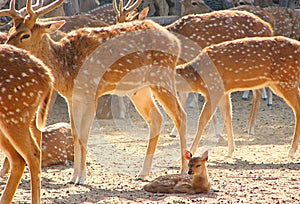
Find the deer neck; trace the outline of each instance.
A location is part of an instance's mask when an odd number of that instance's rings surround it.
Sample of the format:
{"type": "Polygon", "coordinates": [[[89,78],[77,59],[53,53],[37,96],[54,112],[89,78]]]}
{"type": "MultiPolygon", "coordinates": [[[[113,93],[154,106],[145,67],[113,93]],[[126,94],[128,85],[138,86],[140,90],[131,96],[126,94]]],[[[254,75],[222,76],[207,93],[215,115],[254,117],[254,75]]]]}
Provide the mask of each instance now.
{"type": "Polygon", "coordinates": [[[67,98],[72,96],[72,93],[75,79],[85,58],[92,52],[99,43],[96,42],[96,40],[85,40],[84,36],[78,35],[74,35],[73,37],[67,36],[58,42],[53,41],[48,35],[45,35],[44,38],[39,46],[39,50],[33,54],[42,60],[50,69],[53,75],[54,79],[54,89],[60,93],[67,98]],[[82,38],[82,41],[77,39],[82,38]]]}
{"type": "Polygon", "coordinates": [[[176,89],[180,92],[198,92],[203,94],[206,93],[206,87],[201,77],[197,71],[197,70],[194,69],[193,66],[187,63],[176,67],[176,89]]]}
{"type": "Polygon", "coordinates": [[[203,173],[203,174],[200,175],[196,174],[193,176],[192,185],[193,189],[197,190],[201,190],[206,189],[210,187],[210,184],[208,178],[207,170],[205,169],[203,173]]]}

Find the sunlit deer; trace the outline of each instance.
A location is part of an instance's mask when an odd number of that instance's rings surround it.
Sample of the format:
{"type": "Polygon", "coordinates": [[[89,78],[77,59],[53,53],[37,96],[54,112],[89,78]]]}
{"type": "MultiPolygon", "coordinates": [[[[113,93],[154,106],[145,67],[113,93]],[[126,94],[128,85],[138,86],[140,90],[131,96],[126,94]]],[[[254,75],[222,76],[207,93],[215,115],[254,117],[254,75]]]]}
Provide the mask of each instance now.
{"type": "MultiPolygon", "coordinates": [[[[155,107],[152,95],[161,103],[174,122],[180,134],[182,172],[186,171],[186,162],[183,156],[183,151],[186,147],[186,115],[176,97],[175,84],[175,67],[180,51],[180,44],[177,38],[162,27],[151,21],[139,21],[101,28],[84,28],[70,32],[67,36],[58,42],[54,42],[47,34],[54,32],[62,26],[64,22],[39,22],[38,17],[52,10],[63,3],[63,0],[58,0],[45,7],[35,10],[31,9],[31,0],[27,0],[27,10],[28,14],[25,18],[19,15],[15,8],[15,0],[10,3],[10,9],[1,11],[0,15],[8,15],[14,19],[14,26],[10,31],[7,43],[26,49],[39,58],[51,69],[54,77],[54,88],[67,99],[74,142],[74,170],[71,181],[80,184],[84,183],[86,176],[86,164],[87,142],[91,125],[94,118],[97,100],[99,96],[112,93],[120,95],[129,94],[136,108],[150,126],[150,141],[158,136],[161,128],[155,124],[161,124],[161,115],[156,116],[157,112],[152,112],[155,107]],[[144,99],[145,95],[135,94],[135,92],[144,87],[150,87],[147,91],[142,93],[149,96],[144,99]]],[[[146,164],[151,163],[153,155],[147,154],[157,147],[150,142],[147,151],[146,164]]],[[[150,165],[143,168],[150,169],[150,165]]]]}
{"type": "MultiPolygon", "coordinates": [[[[181,40],[183,42],[181,59],[179,63],[190,61],[206,46],[230,40],[247,37],[262,36],[273,36],[273,31],[269,24],[265,22],[256,16],[250,13],[242,11],[233,11],[225,10],[223,11],[219,11],[206,14],[185,16],[172,24],[166,27],[170,31],[176,34],[181,40]]],[[[201,93],[203,83],[199,83],[195,77],[189,72],[177,70],[178,75],[176,79],[177,83],[176,87],[177,91],[186,93],[191,92],[201,93]],[[188,77],[181,78],[184,73],[188,77]]],[[[229,148],[228,156],[231,157],[234,149],[233,134],[232,126],[231,122],[232,118],[231,113],[230,98],[228,94],[225,99],[225,106],[220,106],[223,117],[225,122],[229,148]]],[[[257,99],[251,108],[258,107],[259,101],[257,99]]],[[[173,127],[172,135],[176,134],[173,127]]],[[[257,95],[261,94],[260,91],[256,91],[257,95]]]]}
{"type": "Polygon", "coordinates": [[[0,124],[1,128],[0,135],[0,147],[7,157],[11,166],[11,171],[3,193],[1,198],[0,203],[11,203],[14,195],[17,189],[25,168],[25,164],[29,166],[31,181],[31,203],[40,203],[41,177],[41,151],[40,147],[41,139],[41,129],[45,126],[48,107],[52,92],[52,85],[51,74],[45,65],[39,60],[31,55],[26,51],[17,48],[13,46],[1,44],[0,47],[0,68],[1,72],[0,79],[0,124]]]}
{"type": "Polygon", "coordinates": [[[300,92],[299,88],[300,76],[300,42],[286,37],[255,37],[253,38],[246,38],[222,43],[206,47],[193,61],[177,67],[177,70],[182,70],[182,77],[192,77],[197,79],[194,83],[201,83],[205,84],[200,91],[206,100],[200,116],[197,133],[194,141],[191,147],[191,152],[194,153],[197,148],[204,129],[214,113],[221,100],[232,92],[248,89],[258,89],[265,86],[270,88],[275,94],[283,98],[286,103],[292,108],[295,118],[295,127],[292,144],[289,153],[289,157],[294,157],[298,147],[298,143],[300,132],[300,92]]]}
{"type": "MultiPolygon", "coordinates": [[[[42,161],[41,166],[44,167],[52,166],[53,165],[64,164],[69,161],[74,161],[74,151],[73,138],[71,132],[71,126],[67,123],[57,123],[48,126],[43,129],[42,134],[42,149],[41,147],[42,155],[42,161]]],[[[0,173],[0,177],[3,177],[9,171],[10,167],[9,162],[7,158],[5,158],[0,173]]]]}
{"type": "Polygon", "coordinates": [[[176,174],[164,175],[157,178],[152,181],[144,186],[143,185],[143,190],[150,192],[157,193],[186,193],[190,194],[201,193],[209,193],[211,186],[209,179],[206,163],[208,159],[208,151],[203,153],[202,157],[192,157],[192,155],[189,151],[185,151],[185,158],[189,161],[188,165],[189,169],[188,171],[188,175],[176,174]]]}

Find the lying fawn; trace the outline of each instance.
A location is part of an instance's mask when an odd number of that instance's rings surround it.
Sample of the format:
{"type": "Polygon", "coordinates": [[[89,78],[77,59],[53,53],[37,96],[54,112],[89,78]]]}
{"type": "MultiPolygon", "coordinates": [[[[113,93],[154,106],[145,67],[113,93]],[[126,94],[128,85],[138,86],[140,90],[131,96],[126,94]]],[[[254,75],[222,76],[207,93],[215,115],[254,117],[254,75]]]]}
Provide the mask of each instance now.
{"type": "Polygon", "coordinates": [[[206,163],[208,159],[208,151],[203,153],[202,157],[192,157],[192,155],[189,151],[185,151],[185,158],[189,161],[188,165],[189,169],[188,171],[188,175],[176,174],[160,176],[143,187],[144,190],[155,193],[186,193],[190,194],[201,193],[206,193],[210,191],[211,185],[209,181],[207,168],[206,163]]]}
{"type": "Polygon", "coordinates": [[[11,166],[11,171],[8,180],[1,198],[0,203],[11,203],[14,195],[17,189],[25,168],[25,164],[29,166],[31,181],[31,195],[32,203],[40,203],[41,176],[41,166],[40,162],[41,158],[41,133],[40,129],[44,127],[52,92],[52,77],[47,67],[39,60],[31,55],[26,51],[17,48],[13,46],[0,44],[0,90],[0,147],[8,159],[11,166]]]}
{"type": "MultiPolygon", "coordinates": [[[[174,122],[179,131],[181,148],[182,172],[186,171],[186,162],[183,156],[183,151],[186,147],[186,115],[176,96],[175,81],[175,69],[180,51],[180,44],[177,38],[161,26],[151,21],[138,21],[100,28],[84,28],[72,31],[65,37],[58,42],[53,41],[48,34],[57,31],[64,23],[60,21],[48,22],[41,22],[37,19],[42,15],[54,9],[63,3],[63,0],[57,0],[45,7],[33,10],[31,6],[31,0],[27,1],[27,16],[22,16],[15,10],[15,1],[11,0],[10,9],[0,11],[0,15],[11,16],[14,20],[14,27],[10,30],[7,43],[29,50],[34,55],[40,58],[52,71],[54,78],[54,88],[67,99],[74,144],[74,169],[71,181],[80,184],[84,183],[86,176],[86,164],[87,144],[90,128],[95,115],[98,97],[106,94],[129,95],[136,108],[146,121],[150,129],[150,140],[159,136],[160,128],[157,124],[161,122],[156,113],[151,111],[156,108],[153,101],[153,95],[160,102],[174,122]],[[141,95],[134,94],[140,89],[148,86],[151,104],[141,95]]],[[[149,140],[146,154],[156,148],[149,140]]],[[[151,163],[153,156],[145,157],[146,164],[151,163]]],[[[144,169],[150,169],[151,165],[147,165],[144,169]]]]}
{"type": "Polygon", "coordinates": [[[191,153],[195,152],[199,143],[201,135],[208,122],[223,98],[230,93],[236,91],[241,91],[247,89],[258,89],[265,86],[270,88],[275,94],[283,98],[286,103],[292,108],[295,116],[295,127],[292,144],[289,153],[289,157],[294,157],[298,147],[298,142],[300,134],[300,92],[299,88],[300,76],[300,42],[286,37],[255,37],[253,38],[246,38],[222,43],[206,47],[193,61],[177,67],[178,72],[182,71],[182,77],[192,77],[197,79],[197,83],[201,83],[205,84],[200,91],[206,99],[206,100],[199,119],[197,134],[191,148],[191,153]]]}
{"type": "MultiPolygon", "coordinates": [[[[41,166],[44,167],[52,166],[53,165],[64,164],[68,161],[74,161],[74,148],[70,125],[67,123],[55,123],[57,124],[50,125],[45,128],[42,133],[42,161],[41,166]]],[[[2,177],[8,172],[10,167],[9,162],[7,158],[5,158],[0,173],[0,177],[2,177]]]]}

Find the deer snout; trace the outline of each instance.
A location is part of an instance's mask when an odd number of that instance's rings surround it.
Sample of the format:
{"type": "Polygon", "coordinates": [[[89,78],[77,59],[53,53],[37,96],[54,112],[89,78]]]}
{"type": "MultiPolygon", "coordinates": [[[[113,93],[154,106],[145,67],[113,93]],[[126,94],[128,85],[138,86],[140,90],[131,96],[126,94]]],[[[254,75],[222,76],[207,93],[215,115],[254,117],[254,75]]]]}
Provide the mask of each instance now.
{"type": "Polygon", "coordinates": [[[192,169],[189,169],[188,173],[189,175],[193,175],[194,173],[192,169]]]}

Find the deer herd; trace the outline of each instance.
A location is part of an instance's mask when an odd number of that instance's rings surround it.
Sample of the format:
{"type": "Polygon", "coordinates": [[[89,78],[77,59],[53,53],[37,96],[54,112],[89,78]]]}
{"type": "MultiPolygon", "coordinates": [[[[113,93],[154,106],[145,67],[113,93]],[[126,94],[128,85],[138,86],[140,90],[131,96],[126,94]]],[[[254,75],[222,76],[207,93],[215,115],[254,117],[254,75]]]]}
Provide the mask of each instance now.
{"type": "MultiPolygon", "coordinates": [[[[129,96],[136,109],[149,126],[149,139],[143,166],[137,178],[143,179],[149,175],[163,119],[155,100],[160,103],[173,121],[180,138],[181,174],[161,177],[144,186],[144,190],[155,192],[179,192],[190,193],[209,192],[210,186],[206,164],[208,152],[203,153],[203,157],[192,157],[198,147],[201,136],[207,124],[219,107],[225,123],[228,140],[228,156],[232,157],[234,150],[234,142],[230,94],[236,91],[253,90],[255,95],[248,125],[248,132],[253,134],[255,119],[258,109],[262,88],[267,87],[284,100],[292,108],[295,118],[295,128],[289,156],[294,158],[298,147],[300,132],[300,42],[294,39],[300,36],[299,16],[292,14],[290,27],[282,29],[273,21],[279,21],[280,8],[263,10],[260,17],[248,7],[241,9],[214,11],[205,6],[208,13],[192,15],[188,15],[190,11],[198,12],[194,9],[184,8],[186,15],[171,24],[164,27],[150,20],[146,20],[147,8],[140,13],[135,11],[141,2],[130,0],[124,7],[122,0],[119,5],[113,0],[112,10],[117,14],[117,25],[110,25],[94,18],[93,12],[85,15],[86,24],[76,28],[80,18],[57,17],[48,19],[40,18],[63,4],[64,0],[56,0],[43,8],[41,0],[32,6],[32,0],[27,0],[26,8],[19,10],[15,9],[15,0],[11,0],[9,9],[0,10],[0,16],[9,16],[14,20],[10,30],[2,36],[5,43],[0,45],[0,80],[0,126],[0,146],[6,157],[1,172],[1,177],[10,170],[10,174],[1,198],[0,203],[11,203],[27,163],[30,171],[31,183],[32,203],[40,203],[41,179],[41,167],[64,162],[68,160],[74,160],[74,168],[70,183],[83,184],[86,178],[86,166],[87,144],[92,122],[95,116],[98,98],[107,94],[115,94],[121,96],[129,96]],[[186,114],[177,96],[178,92],[186,94],[192,92],[199,93],[206,99],[199,118],[196,136],[188,152],[186,137],[186,114]],[[63,124],[45,127],[52,91],[60,93],[67,101],[70,120],[70,126],[63,124]],[[57,32],[61,32],[60,37],[55,40],[50,36],[57,32]],[[193,176],[185,176],[186,171],[193,176]]],[[[197,5],[183,0],[183,6],[193,6],[197,5]]]]}

